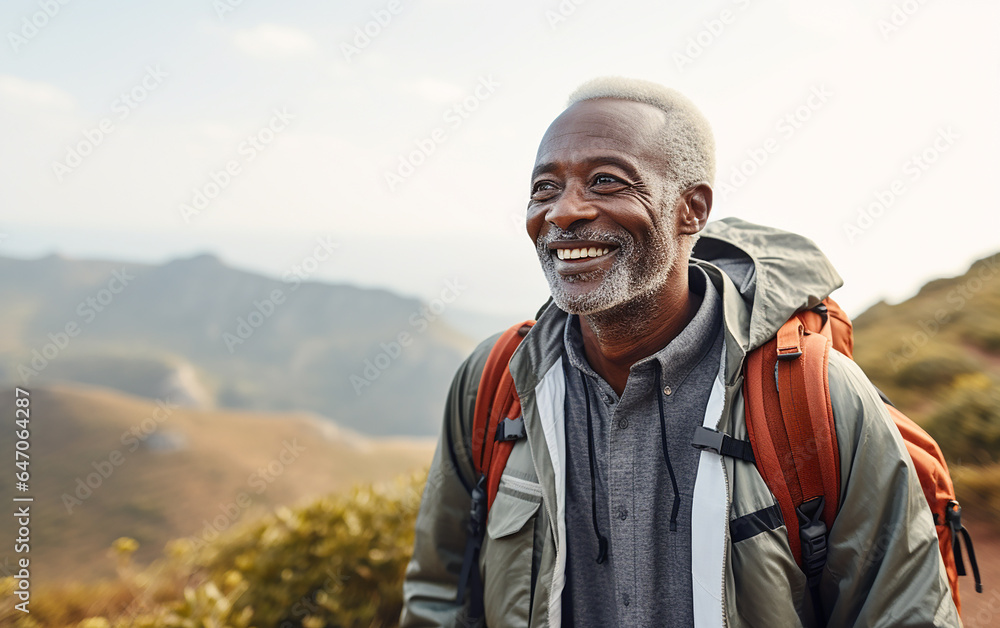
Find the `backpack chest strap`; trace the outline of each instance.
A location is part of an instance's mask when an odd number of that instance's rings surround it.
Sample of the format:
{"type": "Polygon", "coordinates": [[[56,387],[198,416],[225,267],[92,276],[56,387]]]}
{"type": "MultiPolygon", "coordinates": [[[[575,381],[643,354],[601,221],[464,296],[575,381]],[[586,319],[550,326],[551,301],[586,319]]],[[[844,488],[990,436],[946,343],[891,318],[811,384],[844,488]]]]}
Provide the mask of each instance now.
{"type": "Polygon", "coordinates": [[[718,454],[754,463],[755,461],[752,447],[750,442],[733,438],[727,434],[705,426],[699,426],[695,432],[691,443],[696,449],[711,451],[718,454]]]}

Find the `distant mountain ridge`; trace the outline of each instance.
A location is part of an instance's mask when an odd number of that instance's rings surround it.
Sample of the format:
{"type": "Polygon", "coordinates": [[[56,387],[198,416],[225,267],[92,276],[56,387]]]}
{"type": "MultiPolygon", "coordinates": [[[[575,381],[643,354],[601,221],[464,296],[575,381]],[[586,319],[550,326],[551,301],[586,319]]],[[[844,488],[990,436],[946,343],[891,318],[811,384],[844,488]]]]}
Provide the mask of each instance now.
{"type": "MultiPolygon", "coordinates": [[[[493,316],[463,312],[447,303],[428,304],[383,290],[313,282],[285,281],[231,268],[212,255],[199,255],[155,265],[72,259],[54,255],[34,260],[0,258],[0,380],[19,383],[66,381],[110,387],[126,393],[188,405],[269,411],[309,410],[364,434],[436,435],[446,389],[456,368],[478,340],[512,323],[493,316]]],[[[918,419],[931,415],[953,377],[981,370],[998,377],[1000,338],[1000,255],[978,261],[963,275],[929,281],[916,295],[898,305],[877,304],[855,318],[856,358],[874,382],[918,419]]]]}
{"type": "MultiPolygon", "coordinates": [[[[263,512],[334,492],[343,492],[355,484],[386,481],[401,473],[425,468],[435,447],[433,438],[368,438],[305,412],[273,413],[180,407],[91,386],[61,384],[33,386],[30,396],[32,529],[31,558],[35,576],[44,581],[112,577],[115,563],[106,556],[106,550],[117,537],[128,536],[139,540],[141,562],[158,556],[169,539],[181,537],[204,541],[263,512]]],[[[0,451],[14,459],[14,429],[0,431],[0,451]]],[[[0,519],[0,532],[12,539],[17,532],[13,517],[0,519]]],[[[17,495],[12,482],[0,484],[0,498],[9,501],[17,495]]],[[[0,402],[14,408],[14,389],[0,390],[0,402]]]]}
{"type": "Polygon", "coordinates": [[[0,379],[23,384],[64,380],[104,386],[151,398],[167,397],[185,404],[277,411],[310,410],[366,434],[430,435],[437,432],[445,393],[454,371],[475,343],[437,317],[430,320],[421,313],[426,304],[382,290],[304,281],[293,276],[281,281],[228,267],[211,254],[179,259],[158,266],[94,260],[71,260],[55,255],[33,260],[0,258],[0,298],[6,307],[0,310],[0,379]],[[409,343],[395,351],[400,335],[407,334],[409,343]]]}

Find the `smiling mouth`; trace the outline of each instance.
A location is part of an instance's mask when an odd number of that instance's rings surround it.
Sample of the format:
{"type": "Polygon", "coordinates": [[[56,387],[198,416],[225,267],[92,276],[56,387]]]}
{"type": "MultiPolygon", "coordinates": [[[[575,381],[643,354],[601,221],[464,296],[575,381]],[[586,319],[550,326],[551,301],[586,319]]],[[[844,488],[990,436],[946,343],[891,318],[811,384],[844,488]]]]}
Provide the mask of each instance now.
{"type": "Polygon", "coordinates": [[[576,245],[574,246],[553,246],[551,249],[559,260],[572,260],[598,258],[605,256],[615,249],[611,247],[605,246],[582,246],[576,245]]]}
{"type": "Polygon", "coordinates": [[[559,260],[589,258],[595,258],[604,256],[609,252],[609,248],[604,248],[591,247],[587,248],[575,248],[571,249],[565,248],[560,248],[554,249],[559,260]]]}

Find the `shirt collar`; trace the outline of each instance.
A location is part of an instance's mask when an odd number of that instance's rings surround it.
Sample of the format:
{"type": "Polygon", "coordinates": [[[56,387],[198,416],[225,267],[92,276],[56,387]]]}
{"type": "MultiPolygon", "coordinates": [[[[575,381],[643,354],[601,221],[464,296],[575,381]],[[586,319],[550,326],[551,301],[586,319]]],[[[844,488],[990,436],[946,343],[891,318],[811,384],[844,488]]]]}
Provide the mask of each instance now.
{"type": "MultiPolygon", "coordinates": [[[[689,374],[709,352],[715,344],[721,330],[721,297],[703,269],[693,264],[688,266],[690,291],[702,295],[702,301],[694,316],[684,329],[665,346],[653,354],[637,361],[630,369],[630,377],[634,374],[653,368],[653,361],[659,362],[663,375],[663,383],[674,391],[678,390],[689,374]]],[[[585,357],[578,315],[569,315],[566,320],[564,331],[564,344],[570,365],[604,385],[604,381],[592,368],[585,357]]],[[[601,389],[610,389],[609,384],[601,389]]]]}

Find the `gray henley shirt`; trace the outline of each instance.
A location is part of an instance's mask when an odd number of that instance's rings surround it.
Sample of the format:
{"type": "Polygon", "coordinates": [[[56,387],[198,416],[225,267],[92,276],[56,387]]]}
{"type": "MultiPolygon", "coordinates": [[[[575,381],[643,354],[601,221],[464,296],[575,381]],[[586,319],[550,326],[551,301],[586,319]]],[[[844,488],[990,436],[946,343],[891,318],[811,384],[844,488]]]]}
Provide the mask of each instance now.
{"type": "Polygon", "coordinates": [[[621,398],[604,379],[595,373],[585,358],[578,316],[569,316],[563,338],[568,358],[566,408],[567,493],[566,510],[567,559],[563,625],[580,627],[639,626],[693,626],[691,527],[692,498],[700,452],[690,444],[695,429],[702,424],[710,391],[719,370],[722,349],[721,298],[703,269],[689,265],[689,288],[704,297],[695,315],[681,333],[659,351],[632,366],[621,398]],[[605,563],[597,564],[598,542],[592,519],[591,480],[585,395],[589,396],[594,445],[597,519],[600,532],[610,545],[605,563]],[[669,531],[674,494],[662,447],[658,395],[663,397],[667,447],[681,497],[676,531],[669,531]],[[662,372],[662,389],[657,389],[657,370],[662,372]]]}

